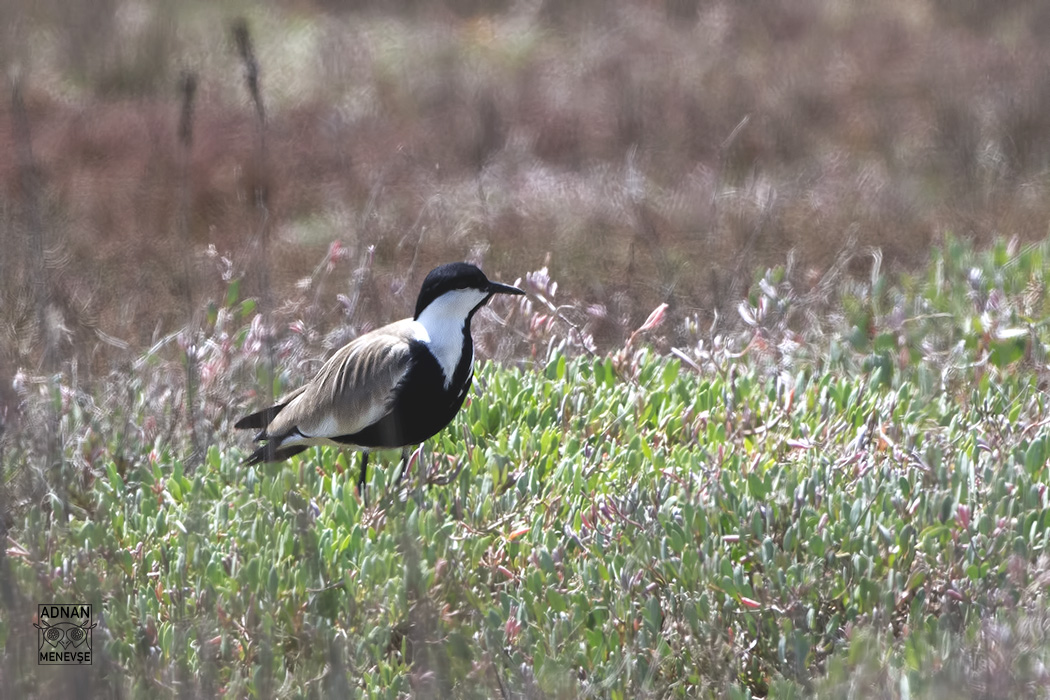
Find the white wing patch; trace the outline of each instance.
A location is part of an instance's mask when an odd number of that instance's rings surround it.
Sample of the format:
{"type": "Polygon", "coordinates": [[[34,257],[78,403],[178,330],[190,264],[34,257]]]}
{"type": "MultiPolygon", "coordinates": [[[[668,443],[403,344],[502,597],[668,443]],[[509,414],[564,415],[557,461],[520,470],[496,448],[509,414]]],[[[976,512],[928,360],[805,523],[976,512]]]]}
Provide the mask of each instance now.
{"type": "Polygon", "coordinates": [[[305,437],[336,437],[340,434],[346,434],[339,432],[339,427],[335,418],[330,412],[320,420],[311,425],[302,425],[298,426],[298,431],[305,437]]]}
{"type": "Polygon", "coordinates": [[[298,433],[292,433],[279,441],[277,446],[281,447],[298,445],[319,446],[330,446],[361,451],[368,451],[370,449],[351,444],[337,442],[327,437],[323,437],[305,436],[298,433]]]}

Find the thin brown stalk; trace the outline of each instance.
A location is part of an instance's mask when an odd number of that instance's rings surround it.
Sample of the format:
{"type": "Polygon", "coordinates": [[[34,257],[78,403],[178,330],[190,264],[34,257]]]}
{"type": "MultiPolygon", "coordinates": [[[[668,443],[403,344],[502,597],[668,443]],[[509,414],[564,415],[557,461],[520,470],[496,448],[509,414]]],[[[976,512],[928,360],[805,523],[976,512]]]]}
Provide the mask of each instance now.
{"type": "MultiPolygon", "coordinates": [[[[242,17],[233,22],[230,31],[244,68],[244,77],[246,88],[255,108],[256,138],[255,169],[256,173],[252,195],[255,212],[255,222],[251,236],[252,246],[258,249],[258,257],[254,266],[261,291],[260,311],[265,319],[273,315],[274,305],[269,264],[270,213],[267,171],[268,167],[266,140],[266,114],[260,87],[260,71],[247,21],[242,17]]],[[[267,365],[265,369],[266,387],[262,398],[267,401],[272,399],[276,361],[272,333],[267,331],[264,338],[267,356],[267,365]]]]}
{"type": "Polygon", "coordinates": [[[196,75],[189,71],[183,75],[180,81],[182,104],[178,131],[179,151],[179,198],[177,224],[183,250],[184,284],[184,300],[187,317],[186,334],[187,342],[185,354],[186,385],[185,406],[186,417],[190,430],[192,453],[187,465],[190,471],[198,466],[203,457],[198,432],[198,405],[197,326],[196,307],[193,289],[193,244],[190,233],[191,203],[189,183],[193,136],[193,116],[197,82],[196,75]]]}

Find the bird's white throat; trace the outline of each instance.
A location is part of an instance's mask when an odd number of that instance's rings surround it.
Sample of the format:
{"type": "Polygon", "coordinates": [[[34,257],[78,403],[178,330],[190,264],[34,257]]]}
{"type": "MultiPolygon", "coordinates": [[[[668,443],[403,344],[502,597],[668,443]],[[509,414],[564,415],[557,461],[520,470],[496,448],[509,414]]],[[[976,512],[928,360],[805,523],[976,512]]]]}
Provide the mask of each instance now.
{"type": "MultiPolygon", "coordinates": [[[[427,305],[416,321],[422,328],[420,340],[427,343],[430,350],[438,361],[443,373],[446,387],[450,384],[462,355],[464,327],[472,310],[489,297],[488,293],[475,289],[461,289],[445,293],[427,305]]],[[[469,362],[473,363],[473,353],[469,362]]]]}

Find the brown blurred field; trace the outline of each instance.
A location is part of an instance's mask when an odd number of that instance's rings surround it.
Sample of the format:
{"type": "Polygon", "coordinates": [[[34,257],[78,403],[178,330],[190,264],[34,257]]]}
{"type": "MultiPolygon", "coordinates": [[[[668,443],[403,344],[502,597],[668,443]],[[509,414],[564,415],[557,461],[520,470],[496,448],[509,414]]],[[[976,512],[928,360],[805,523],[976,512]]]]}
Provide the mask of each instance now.
{"type": "Polygon", "coordinates": [[[660,0],[378,2],[329,0],[252,3],[17,0],[0,5],[0,57],[8,77],[0,118],[0,222],[3,373],[41,369],[42,357],[78,358],[84,371],[105,369],[122,347],[137,352],[186,323],[189,308],[221,293],[223,275],[246,278],[242,291],[277,303],[332,250],[333,277],[318,301],[339,318],[338,294],[355,294],[358,326],[408,313],[418,282],[434,262],[468,258],[508,282],[547,263],[564,296],[591,305],[598,343],[618,342],[660,302],[670,302],[673,318],[732,311],[757,268],[789,262],[797,283],[814,284],[845,245],[879,247],[893,271],[920,264],[938,236],[1042,238],[1050,215],[1050,54],[1050,7],[1047,3],[890,0],[882,3],[660,0]],[[265,124],[257,119],[230,27],[241,17],[247,22],[258,62],[265,124]],[[182,75],[196,77],[189,148],[179,138],[182,75]]]}

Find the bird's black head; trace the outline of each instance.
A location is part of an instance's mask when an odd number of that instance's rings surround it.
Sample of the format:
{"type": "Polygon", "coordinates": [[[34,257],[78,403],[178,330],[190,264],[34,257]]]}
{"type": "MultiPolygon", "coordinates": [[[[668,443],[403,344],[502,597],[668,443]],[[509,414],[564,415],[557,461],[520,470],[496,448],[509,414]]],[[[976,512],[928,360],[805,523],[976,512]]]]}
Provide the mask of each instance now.
{"type": "Polygon", "coordinates": [[[464,262],[456,262],[442,265],[432,270],[424,280],[417,301],[414,318],[419,318],[424,309],[436,299],[449,292],[468,289],[479,291],[487,295],[474,308],[480,307],[492,294],[500,293],[522,295],[524,291],[512,286],[490,281],[477,266],[464,262]]]}

